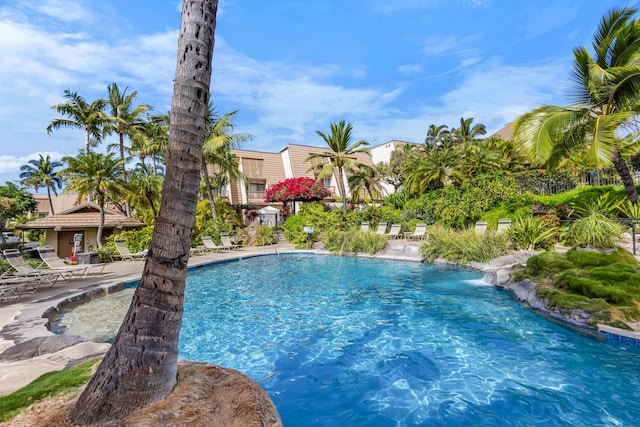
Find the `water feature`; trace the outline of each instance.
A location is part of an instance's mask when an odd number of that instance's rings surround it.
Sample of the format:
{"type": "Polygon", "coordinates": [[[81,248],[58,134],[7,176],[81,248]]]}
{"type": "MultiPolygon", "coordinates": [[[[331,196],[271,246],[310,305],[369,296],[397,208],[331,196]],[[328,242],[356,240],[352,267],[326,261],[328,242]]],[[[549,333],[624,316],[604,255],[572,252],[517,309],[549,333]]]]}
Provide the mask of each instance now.
{"type": "MultiPolygon", "coordinates": [[[[640,415],[640,353],[588,338],[547,321],[521,307],[511,297],[484,282],[478,273],[460,269],[414,263],[340,257],[280,254],[224,263],[191,271],[189,275],[180,348],[182,358],[211,362],[240,370],[255,379],[270,393],[286,426],[434,426],[619,426],[636,425],[640,415]]],[[[90,337],[89,332],[78,332],[76,326],[97,317],[96,305],[87,304],[64,316],[58,328],[90,337]]],[[[125,306],[120,317],[113,315],[115,303],[101,301],[113,322],[112,337],[124,314],[128,291],[112,295],[125,306]]]]}

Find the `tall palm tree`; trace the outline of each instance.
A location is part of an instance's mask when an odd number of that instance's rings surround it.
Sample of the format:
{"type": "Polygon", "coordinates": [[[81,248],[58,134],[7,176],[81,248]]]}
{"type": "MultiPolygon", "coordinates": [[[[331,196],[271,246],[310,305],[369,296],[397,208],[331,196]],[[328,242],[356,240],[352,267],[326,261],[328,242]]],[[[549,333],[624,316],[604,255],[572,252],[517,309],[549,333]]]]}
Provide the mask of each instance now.
{"type": "Polygon", "coordinates": [[[486,134],[486,129],[485,125],[479,123],[472,126],[473,118],[464,119],[464,117],[460,117],[460,127],[451,129],[451,136],[457,145],[466,146],[473,141],[478,139],[478,137],[486,134]]]}
{"type": "Polygon", "coordinates": [[[137,90],[127,94],[128,87],[121,91],[115,82],[108,86],[108,96],[107,105],[109,108],[106,118],[107,120],[104,127],[104,134],[110,134],[117,133],[119,142],[115,146],[119,147],[120,158],[122,162],[123,177],[126,181],[126,176],[125,137],[130,139],[136,132],[143,132],[145,125],[143,114],[151,109],[150,105],[142,104],[136,106],[132,105],[137,94],[137,90]]]}
{"type": "Polygon", "coordinates": [[[352,124],[342,120],[339,122],[330,124],[331,133],[328,136],[320,131],[315,131],[326,143],[331,151],[327,151],[313,154],[307,157],[305,161],[311,161],[315,159],[325,159],[329,162],[322,164],[322,163],[309,169],[312,170],[318,167],[321,168],[319,177],[328,177],[335,173],[338,186],[342,199],[344,212],[347,213],[348,209],[347,198],[344,179],[345,173],[355,171],[360,167],[361,163],[356,160],[355,153],[365,153],[370,155],[369,150],[364,147],[369,145],[368,141],[362,140],[353,143],[351,142],[352,124]]]}
{"type": "Polygon", "coordinates": [[[105,107],[106,101],[102,99],[98,99],[90,103],[75,92],[65,89],[64,96],[68,101],[61,104],[56,104],[52,106],[58,113],[68,118],[53,119],[46,129],[48,134],[55,130],[62,128],[76,128],[85,131],[85,154],[89,153],[90,147],[95,146],[102,140],[102,129],[105,122],[105,116],[103,112],[105,107]]]}
{"type": "Polygon", "coordinates": [[[586,150],[594,167],[612,163],[620,176],[629,200],[634,204],[638,202],[638,193],[628,168],[620,153],[616,132],[634,123],[640,110],[640,21],[632,18],[637,9],[624,7],[618,10],[612,10],[602,18],[592,43],[593,57],[585,47],[579,47],[574,50],[574,62],[572,76],[576,104],[565,107],[561,106],[545,105],[523,115],[515,122],[515,140],[527,147],[535,164],[545,164],[550,168],[555,167],[561,159],[579,151],[586,150]]]}
{"type": "Polygon", "coordinates": [[[120,171],[122,161],[114,158],[113,153],[107,154],[91,152],[87,154],[81,153],[77,156],[67,156],[62,159],[69,165],[61,172],[65,177],[67,181],[66,191],[78,193],[78,198],[89,196],[95,199],[100,209],[100,223],[97,232],[96,239],[98,247],[102,246],[102,236],[105,220],[105,207],[107,196],[117,198],[124,194],[124,187],[120,171]]]}
{"type": "Polygon", "coordinates": [[[201,168],[201,176],[204,181],[211,207],[213,216],[216,217],[214,198],[211,184],[208,173],[207,165],[213,165],[217,173],[227,176],[230,180],[242,178],[242,174],[239,169],[239,159],[230,150],[239,146],[244,143],[254,139],[253,135],[246,133],[233,134],[234,126],[233,119],[238,110],[233,111],[217,117],[213,104],[209,104],[208,110],[208,114],[205,126],[205,137],[203,145],[203,152],[201,168]]]}
{"type": "Polygon", "coordinates": [[[127,314],[113,344],[108,351],[94,376],[78,399],[70,416],[72,424],[114,424],[137,409],[162,400],[173,390],[177,382],[178,342],[182,319],[186,273],[198,195],[202,148],[208,104],[217,7],[217,0],[184,0],[182,11],[182,20],[178,44],[178,59],[171,110],[171,127],[161,205],[144,270],[127,314]]]}
{"type": "Polygon", "coordinates": [[[21,185],[28,188],[33,188],[37,192],[39,188],[46,188],[49,202],[51,215],[55,214],[51,194],[52,190],[57,197],[57,189],[62,189],[63,180],[56,170],[62,167],[64,163],[57,161],[52,161],[48,154],[44,158],[41,153],[38,160],[32,159],[25,165],[20,168],[21,172],[19,176],[21,180],[21,185]]]}
{"type": "Polygon", "coordinates": [[[444,147],[448,146],[451,139],[451,130],[445,125],[439,125],[431,124],[428,129],[424,144],[427,151],[431,151],[432,149],[444,147]]]}

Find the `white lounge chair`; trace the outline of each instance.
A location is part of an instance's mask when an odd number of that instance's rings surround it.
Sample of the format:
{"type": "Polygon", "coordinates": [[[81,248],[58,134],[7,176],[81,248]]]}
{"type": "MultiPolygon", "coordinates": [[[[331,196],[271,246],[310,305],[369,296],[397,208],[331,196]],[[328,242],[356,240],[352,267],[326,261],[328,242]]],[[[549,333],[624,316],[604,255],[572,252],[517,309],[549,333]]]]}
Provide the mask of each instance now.
{"type": "Polygon", "coordinates": [[[6,249],[2,251],[5,258],[7,260],[14,271],[11,275],[4,274],[4,278],[13,276],[14,277],[26,277],[31,278],[44,276],[52,286],[58,279],[69,280],[71,276],[70,272],[41,269],[37,269],[30,266],[24,259],[18,249],[6,249]]]}
{"type": "Polygon", "coordinates": [[[370,222],[362,222],[360,225],[360,230],[366,232],[368,232],[370,228],[369,223],[370,222]]]}
{"type": "Polygon", "coordinates": [[[227,233],[221,233],[220,235],[222,243],[222,247],[224,248],[235,249],[240,249],[242,245],[235,243],[232,242],[229,234],[227,233]]]}
{"type": "Polygon", "coordinates": [[[87,276],[91,269],[95,269],[97,273],[101,273],[104,269],[106,263],[98,264],[83,264],[67,265],[63,259],[57,256],[55,248],[50,245],[36,247],[41,258],[48,268],[52,270],[71,273],[71,278],[79,277],[83,278],[87,276]]]}
{"type": "Polygon", "coordinates": [[[488,225],[486,221],[479,221],[475,223],[475,232],[478,233],[485,233],[487,229],[487,225],[488,225]]]}
{"type": "Polygon", "coordinates": [[[230,251],[231,249],[232,248],[228,248],[218,245],[213,241],[212,237],[207,235],[208,236],[202,236],[202,240],[205,247],[210,251],[215,252],[230,251]]]}
{"type": "Polygon", "coordinates": [[[412,240],[421,240],[425,238],[426,230],[427,228],[427,224],[423,223],[418,223],[413,233],[407,233],[405,234],[405,238],[412,240]]]}
{"type": "Polygon", "coordinates": [[[122,261],[127,260],[133,261],[142,260],[146,259],[147,255],[146,251],[136,253],[132,253],[128,248],[125,240],[115,240],[114,242],[120,258],[122,261]]]}
{"type": "Polygon", "coordinates": [[[497,231],[498,233],[506,231],[510,228],[512,221],[512,220],[508,218],[498,219],[498,224],[497,231]]]}
{"type": "Polygon", "coordinates": [[[385,222],[380,222],[377,227],[376,234],[381,235],[385,235],[386,233],[387,223],[385,222]]]}
{"type": "Polygon", "coordinates": [[[401,237],[400,233],[401,229],[401,224],[392,224],[390,228],[389,233],[386,235],[391,239],[397,239],[401,237]]]}

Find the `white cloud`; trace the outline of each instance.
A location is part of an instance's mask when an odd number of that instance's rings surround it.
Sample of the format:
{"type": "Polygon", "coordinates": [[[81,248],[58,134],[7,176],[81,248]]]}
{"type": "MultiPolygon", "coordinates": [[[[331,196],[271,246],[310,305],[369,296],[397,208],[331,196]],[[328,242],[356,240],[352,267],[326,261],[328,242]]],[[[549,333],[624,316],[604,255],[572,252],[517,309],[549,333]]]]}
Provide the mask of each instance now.
{"type": "Polygon", "coordinates": [[[41,0],[34,2],[26,2],[25,6],[29,7],[38,12],[64,22],[69,22],[80,21],[87,22],[93,20],[93,14],[85,8],[83,2],[70,0],[41,0]]]}
{"type": "Polygon", "coordinates": [[[43,155],[45,158],[48,154],[52,160],[59,161],[65,155],[53,150],[52,152],[41,152],[33,153],[23,156],[0,155],[0,174],[13,174],[17,176],[22,166],[26,164],[31,160],[35,160],[39,159],[39,155],[43,155]]]}

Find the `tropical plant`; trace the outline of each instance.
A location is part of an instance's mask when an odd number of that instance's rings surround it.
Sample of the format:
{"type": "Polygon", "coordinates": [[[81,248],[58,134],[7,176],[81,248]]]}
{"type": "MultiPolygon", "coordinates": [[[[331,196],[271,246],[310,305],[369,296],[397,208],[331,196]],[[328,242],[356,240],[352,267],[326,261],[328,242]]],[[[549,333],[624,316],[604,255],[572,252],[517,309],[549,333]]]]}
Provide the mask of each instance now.
{"type": "Polygon", "coordinates": [[[135,106],[133,104],[134,100],[137,95],[137,91],[128,92],[128,87],[121,91],[116,83],[112,83],[108,85],[108,95],[107,104],[109,111],[106,116],[106,120],[103,131],[106,136],[115,133],[118,137],[118,143],[109,145],[109,150],[118,147],[120,155],[123,180],[127,180],[125,148],[125,138],[133,139],[138,134],[144,133],[146,125],[142,115],[151,109],[150,105],[142,104],[135,106]]]}
{"type": "Polygon", "coordinates": [[[616,246],[616,241],[622,232],[622,228],[620,225],[603,214],[603,210],[595,202],[575,209],[580,216],[577,220],[572,223],[569,230],[565,233],[564,237],[568,243],[579,247],[596,248],[612,248],[616,246]]]}
{"type": "MultiPolygon", "coordinates": [[[[16,219],[27,212],[32,212],[36,210],[37,204],[31,193],[8,181],[4,186],[0,186],[0,227],[4,228],[7,222],[7,221],[16,219]]],[[[4,235],[0,234],[0,238],[4,243],[4,235]]]]}
{"type": "Polygon", "coordinates": [[[363,153],[370,154],[368,149],[364,148],[370,144],[366,141],[360,140],[354,143],[351,142],[351,136],[353,128],[351,123],[346,123],[344,119],[339,122],[330,124],[330,128],[331,132],[328,136],[320,131],[315,131],[325,142],[331,150],[320,153],[311,154],[305,161],[309,162],[315,159],[328,159],[327,163],[322,163],[313,166],[308,170],[319,169],[319,178],[328,177],[335,172],[336,179],[343,205],[343,209],[346,214],[348,206],[344,177],[346,172],[352,172],[358,170],[361,164],[353,157],[358,153],[363,153]]]}
{"type": "Polygon", "coordinates": [[[160,203],[164,178],[162,175],[155,175],[152,165],[146,165],[143,163],[139,163],[136,168],[132,170],[128,181],[125,185],[127,189],[127,199],[136,212],[136,216],[141,219],[146,223],[153,223],[158,214],[160,203]],[[144,214],[150,212],[152,215],[144,214]]]}
{"type": "Polygon", "coordinates": [[[239,147],[240,145],[253,139],[253,135],[246,133],[233,133],[234,127],[233,119],[239,110],[236,110],[218,117],[215,112],[213,104],[209,104],[207,119],[205,123],[205,138],[203,144],[203,152],[201,170],[202,179],[204,182],[208,197],[211,201],[212,215],[216,216],[213,191],[207,166],[211,164],[214,168],[214,174],[217,178],[218,182],[225,182],[225,184],[234,179],[241,179],[244,177],[239,168],[239,158],[230,149],[239,147]]]}
{"type": "Polygon", "coordinates": [[[439,125],[431,124],[428,129],[426,137],[424,143],[424,149],[427,151],[431,151],[435,149],[444,148],[449,148],[452,141],[451,136],[451,132],[447,125],[439,125]]]}
{"type": "Polygon", "coordinates": [[[52,105],[52,108],[66,118],[53,119],[47,127],[46,130],[48,134],[55,130],[62,128],[76,128],[85,131],[85,154],[89,153],[91,147],[97,145],[102,139],[102,130],[106,117],[103,112],[106,102],[104,99],[98,99],[90,103],[75,92],[65,89],[64,96],[67,100],[65,103],[52,105]]]}
{"type": "Polygon", "coordinates": [[[211,75],[211,63],[218,1],[214,0],[191,0],[183,2],[182,21],[178,45],[178,60],[171,111],[171,130],[165,183],[163,189],[162,202],[142,276],[133,298],[132,304],[115,339],[94,376],[78,399],[70,415],[71,424],[85,424],[116,423],[137,409],[163,399],[173,390],[177,382],[178,340],[182,317],[186,274],[198,195],[198,182],[211,75]]]}
{"type": "Polygon", "coordinates": [[[479,137],[486,134],[486,129],[485,125],[479,123],[472,126],[474,118],[468,118],[460,117],[460,127],[451,129],[451,137],[455,144],[464,147],[471,143],[472,141],[476,141],[479,137]]]}
{"type": "Polygon", "coordinates": [[[487,146],[484,142],[472,141],[466,145],[462,152],[462,156],[460,165],[460,169],[464,176],[472,178],[480,174],[500,170],[505,168],[506,164],[504,159],[500,152],[487,146]]]}
{"type": "Polygon", "coordinates": [[[90,152],[86,154],[81,152],[76,156],[67,156],[62,159],[68,166],[60,172],[68,182],[65,191],[77,193],[79,199],[90,196],[96,200],[100,210],[100,223],[97,230],[96,239],[98,248],[102,246],[102,237],[105,221],[105,206],[107,197],[123,197],[125,189],[119,169],[123,161],[114,158],[112,153],[107,155],[100,153],[90,152]]]}
{"type": "Polygon", "coordinates": [[[62,167],[64,163],[57,161],[52,161],[48,154],[44,158],[41,153],[38,160],[32,159],[25,165],[21,166],[20,171],[21,185],[28,188],[33,188],[36,192],[41,188],[46,188],[49,202],[51,215],[55,214],[51,194],[52,190],[57,197],[57,190],[62,188],[63,180],[56,170],[62,167]]]}
{"type": "Polygon", "coordinates": [[[357,253],[367,253],[372,255],[383,249],[388,241],[386,236],[354,229],[343,231],[332,229],[323,233],[321,239],[326,249],[332,253],[336,254],[357,253]]]}
{"type": "Polygon", "coordinates": [[[551,169],[557,165],[562,158],[582,150],[588,151],[593,167],[612,163],[620,176],[629,200],[634,204],[638,202],[638,194],[629,170],[621,154],[616,132],[635,122],[640,102],[640,69],[637,64],[640,53],[640,22],[632,17],[637,9],[624,7],[610,12],[602,18],[592,44],[594,56],[584,47],[574,49],[574,62],[572,80],[574,87],[576,103],[567,107],[548,105],[543,106],[521,116],[515,123],[515,140],[528,148],[532,161],[536,164],[545,164],[551,169]]]}
{"type": "Polygon", "coordinates": [[[544,247],[552,243],[556,235],[556,229],[552,227],[548,227],[541,219],[534,217],[519,217],[514,220],[506,232],[517,249],[521,249],[529,251],[544,247]]]}
{"type": "Polygon", "coordinates": [[[438,258],[443,258],[457,262],[462,264],[470,261],[487,262],[493,259],[508,253],[511,249],[511,243],[507,233],[496,233],[491,231],[484,233],[477,233],[472,229],[467,229],[460,232],[450,228],[436,226],[431,228],[425,242],[420,248],[420,250],[427,260],[432,261],[438,258]]]}
{"type": "Polygon", "coordinates": [[[406,178],[405,167],[408,160],[418,154],[419,150],[419,146],[415,144],[403,144],[402,146],[392,151],[390,158],[388,163],[380,162],[375,167],[380,180],[380,181],[388,184],[394,187],[393,193],[395,193],[399,191],[404,184],[406,178]]]}
{"type": "Polygon", "coordinates": [[[417,157],[409,161],[407,165],[407,177],[405,183],[405,187],[410,194],[417,195],[425,192],[431,189],[447,187],[453,186],[462,181],[462,174],[460,170],[460,154],[457,150],[448,148],[433,151],[423,158],[417,157]]]}
{"type": "Polygon", "coordinates": [[[381,199],[384,192],[380,184],[379,176],[377,172],[376,168],[363,164],[347,178],[352,197],[352,202],[357,204],[363,199],[367,199],[370,201],[375,201],[381,199]]]}

